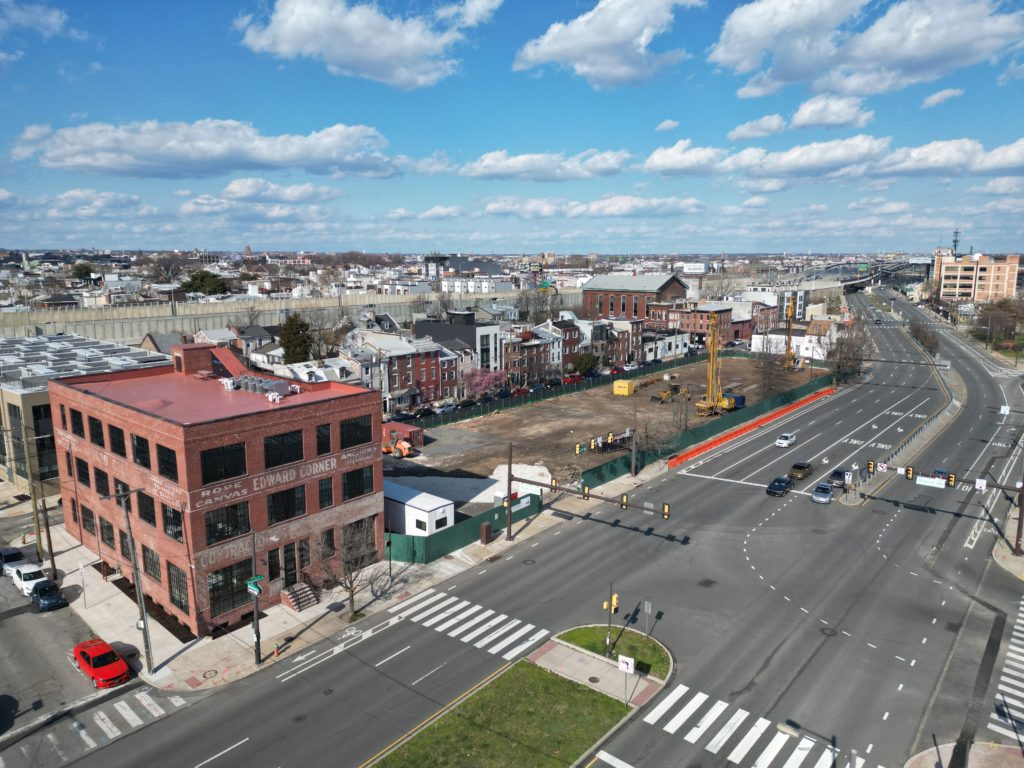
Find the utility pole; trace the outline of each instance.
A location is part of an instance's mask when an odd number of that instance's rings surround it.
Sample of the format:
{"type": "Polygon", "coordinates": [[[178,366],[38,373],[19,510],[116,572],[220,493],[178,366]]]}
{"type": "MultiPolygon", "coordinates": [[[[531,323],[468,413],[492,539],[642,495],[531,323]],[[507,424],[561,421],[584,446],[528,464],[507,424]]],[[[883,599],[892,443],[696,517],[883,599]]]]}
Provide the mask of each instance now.
{"type": "Polygon", "coordinates": [[[637,443],[638,428],[637,411],[637,403],[639,396],[638,391],[635,391],[632,396],[633,398],[633,431],[631,445],[631,476],[635,477],[637,473],[636,465],[637,443]]]}
{"type": "Polygon", "coordinates": [[[48,511],[45,498],[42,498],[42,514],[46,538],[47,546],[50,555],[51,567],[51,580],[57,581],[57,572],[49,522],[48,517],[48,511]]]}
{"type": "Polygon", "coordinates": [[[513,541],[512,526],[512,490],[513,484],[512,461],[512,456],[513,446],[509,442],[508,451],[506,500],[506,541],[513,541]]]}
{"type": "Polygon", "coordinates": [[[606,656],[610,656],[611,650],[611,622],[612,618],[614,593],[613,588],[613,582],[610,582],[609,591],[609,599],[607,603],[608,614],[607,621],[606,648],[606,656]]]}
{"type": "Polygon", "coordinates": [[[148,616],[145,608],[144,595],[136,548],[131,526],[131,518],[128,505],[123,501],[138,489],[134,489],[121,494],[114,494],[114,499],[120,502],[125,515],[125,522],[131,558],[135,591],[139,609],[141,627],[143,634],[145,660],[147,673],[151,675],[153,671],[152,650],[148,625],[148,616]]]}
{"type": "MultiPolygon", "coordinates": [[[[254,662],[257,666],[261,664],[261,643],[259,617],[259,596],[260,588],[258,582],[254,582],[246,586],[253,595],[254,608],[253,615],[254,662]]],[[[255,530],[252,530],[252,576],[256,577],[257,557],[257,552],[255,530]]]]}
{"type": "Polygon", "coordinates": [[[27,426],[22,411],[22,419],[21,428],[23,444],[23,455],[25,463],[26,475],[29,485],[35,532],[35,543],[38,562],[43,563],[43,554],[41,538],[41,529],[37,495],[33,475],[27,426]]]}

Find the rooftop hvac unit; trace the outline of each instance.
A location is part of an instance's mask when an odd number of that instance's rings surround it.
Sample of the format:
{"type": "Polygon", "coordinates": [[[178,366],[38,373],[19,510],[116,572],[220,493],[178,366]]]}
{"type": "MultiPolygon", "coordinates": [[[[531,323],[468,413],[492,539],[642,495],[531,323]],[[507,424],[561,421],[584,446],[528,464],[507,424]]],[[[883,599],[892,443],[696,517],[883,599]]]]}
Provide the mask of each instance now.
{"type": "Polygon", "coordinates": [[[283,399],[282,395],[276,392],[268,392],[267,395],[268,400],[272,403],[280,403],[283,399]]]}
{"type": "Polygon", "coordinates": [[[302,391],[302,387],[296,384],[289,385],[289,391],[294,394],[300,394],[302,391]]]}
{"type": "Polygon", "coordinates": [[[287,395],[289,391],[289,385],[287,382],[279,381],[267,381],[265,385],[268,389],[268,390],[281,396],[287,395]]]}
{"type": "Polygon", "coordinates": [[[226,391],[233,391],[236,387],[236,380],[233,378],[225,378],[221,380],[223,386],[226,391]]]}

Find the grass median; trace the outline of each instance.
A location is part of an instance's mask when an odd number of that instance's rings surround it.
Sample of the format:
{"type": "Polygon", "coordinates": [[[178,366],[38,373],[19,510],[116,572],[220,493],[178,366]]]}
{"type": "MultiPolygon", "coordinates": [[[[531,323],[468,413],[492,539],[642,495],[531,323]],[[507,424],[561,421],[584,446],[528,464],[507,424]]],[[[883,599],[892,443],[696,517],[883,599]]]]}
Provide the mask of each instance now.
{"type": "Polygon", "coordinates": [[[626,714],[628,709],[622,702],[540,668],[528,661],[522,660],[376,764],[386,768],[421,768],[425,766],[490,768],[551,767],[571,765],[626,714]]]}
{"type": "MultiPolygon", "coordinates": [[[[642,674],[649,674],[662,680],[666,680],[670,667],[669,655],[663,646],[642,633],[631,629],[612,626],[611,633],[613,658],[622,655],[634,658],[636,671],[642,674]]],[[[608,628],[604,626],[587,626],[568,630],[558,637],[564,641],[605,657],[608,628]]]]}

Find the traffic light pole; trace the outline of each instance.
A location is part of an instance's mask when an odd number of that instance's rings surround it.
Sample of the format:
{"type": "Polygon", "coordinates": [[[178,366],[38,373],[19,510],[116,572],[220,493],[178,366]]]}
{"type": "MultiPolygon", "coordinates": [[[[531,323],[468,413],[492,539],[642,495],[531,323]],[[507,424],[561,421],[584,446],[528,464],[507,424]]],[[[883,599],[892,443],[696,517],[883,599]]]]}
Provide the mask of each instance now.
{"type": "Polygon", "coordinates": [[[613,582],[610,582],[609,591],[609,599],[607,604],[608,610],[607,630],[606,639],[606,656],[610,656],[611,650],[611,625],[614,597],[613,582]]]}

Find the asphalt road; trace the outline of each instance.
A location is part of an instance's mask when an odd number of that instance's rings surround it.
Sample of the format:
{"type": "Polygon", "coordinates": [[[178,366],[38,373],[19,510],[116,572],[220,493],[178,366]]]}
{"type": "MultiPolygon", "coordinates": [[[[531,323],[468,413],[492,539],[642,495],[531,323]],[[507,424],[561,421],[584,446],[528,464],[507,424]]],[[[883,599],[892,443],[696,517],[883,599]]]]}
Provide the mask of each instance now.
{"type": "Polygon", "coordinates": [[[602,762],[615,766],[722,765],[825,768],[837,748],[837,764],[896,766],[930,743],[985,736],[993,701],[1019,587],[990,563],[989,553],[1008,501],[1000,494],[973,491],[975,476],[1000,481],[1017,456],[1014,416],[999,415],[1000,404],[1020,412],[1023,395],[1016,379],[943,333],[942,352],[968,384],[961,414],[914,459],[920,475],[940,466],[958,472],[957,488],[931,488],[894,476],[856,504],[813,505],[806,493],[833,468],[880,458],[945,404],[948,395],[896,319],[870,328],[875,362],[870,378],[636,490],[641,499],[672,503],[671,520],[597,503],[591,513],[517,545],[503,558],[458,575],[406,607],[406,620],[384,615],[365,622],[368,628],[395,622],[372,635],[337,637],[285,665],[276,665],[84,757],[81,765],[157,765],[171,753],[176,765],[357,766],[429,716],[522,653],[502,639],[523,630],[519,640],[605,619],[600,605],[612,583],[624,607],[615,621],[645,628],[642,602],[652,601],[651,630],[674,654],[678,665],[666,691],[603,746],[602,762]],[[812,460],[817,471],[783,499],[765,496],[764,486],[797,460],[812,460]],[[788,450],[774,447],[774,437],[781,431],[797,431],[798,443],[788,450]]]}

